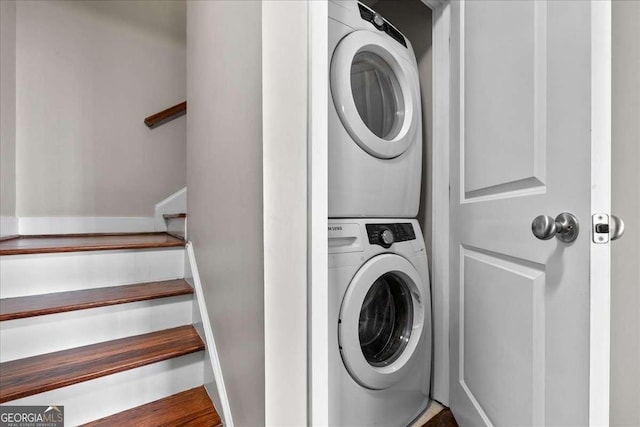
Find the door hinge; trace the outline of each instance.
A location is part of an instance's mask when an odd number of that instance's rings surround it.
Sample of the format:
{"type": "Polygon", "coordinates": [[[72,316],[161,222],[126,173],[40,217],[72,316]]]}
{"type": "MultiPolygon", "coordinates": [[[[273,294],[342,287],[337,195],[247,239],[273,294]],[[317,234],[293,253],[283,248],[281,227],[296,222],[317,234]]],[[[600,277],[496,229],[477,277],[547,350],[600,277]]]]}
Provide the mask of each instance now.
{"type": "Polygon", "coordinates": [[[609,236],[610,231],[609,222],[609,215],[603,213],[599,213],[592,216],[592,228],[593,242],[597,244],[603,244],[609,242],[610,237],[609,236]]]}

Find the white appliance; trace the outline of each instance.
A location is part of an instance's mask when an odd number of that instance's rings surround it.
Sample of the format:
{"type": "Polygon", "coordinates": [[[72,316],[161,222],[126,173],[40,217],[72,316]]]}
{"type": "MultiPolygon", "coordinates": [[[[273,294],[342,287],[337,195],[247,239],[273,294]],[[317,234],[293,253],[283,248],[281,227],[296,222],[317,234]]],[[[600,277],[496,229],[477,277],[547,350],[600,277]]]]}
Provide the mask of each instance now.
{"type": "Polygon", "coordinates": [[[421,106],[417,64],[411,44],[398,30],[377,13],[356,1],[329,1],[329,36],[330,74],[329,131],[328,151],[329,161],[329,217],[416,217],[419,206],[422,157],[422,129],[421,106]]]}
{"type": "Polygon", "coordinates": [[[406,426],[428,406],[431,372],[431,303],[427,257],[419,225],[416,220],[388,219],[329,219],[329,426],[406,426]]]}

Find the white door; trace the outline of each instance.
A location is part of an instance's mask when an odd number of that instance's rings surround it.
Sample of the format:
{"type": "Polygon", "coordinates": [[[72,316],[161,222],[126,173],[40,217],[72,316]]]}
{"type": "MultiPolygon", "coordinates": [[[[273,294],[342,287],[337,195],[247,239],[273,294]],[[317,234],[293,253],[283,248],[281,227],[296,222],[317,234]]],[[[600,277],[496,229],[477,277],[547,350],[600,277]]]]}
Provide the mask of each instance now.
{"type": "Polygon", "coordinates": [[[592,244],[591,215],[609,210],[610,67],[610,5],[599,1],[463,1],[451,3],[451,63],[452,69],[451,174],[451,407],[460,426],[493,425],[511,426],[608,424],[608,334],[609,244],[592,244]],[[579,223],[578,239],[568,244],[557,239],[541,240],[532,234],[532,220],[539,215],[556,216],[564,211],[575,215],[579,223]]]}

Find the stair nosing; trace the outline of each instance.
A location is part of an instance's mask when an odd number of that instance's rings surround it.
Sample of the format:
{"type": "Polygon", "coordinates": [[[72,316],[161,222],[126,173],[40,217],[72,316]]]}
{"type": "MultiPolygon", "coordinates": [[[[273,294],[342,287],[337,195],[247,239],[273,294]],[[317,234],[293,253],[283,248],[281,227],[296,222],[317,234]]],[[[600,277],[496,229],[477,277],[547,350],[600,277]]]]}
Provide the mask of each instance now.
{"type": "Polygon", "coordinates": [[[124,236],[162,235],[166,233],[163,231],[142,231],[140,232],[103,232],[81,233],[67,233],[45,234],[23,234],[17,235],[17,238],[49,238],[72,237],[87,237],[124,236]]]}
{"type": "Polygon", "coordinates": [[[0,403],[7,402],[86,381],[129,370],[204,350],[205,344],[191,324],[178,327],[109,341],[6,362],[0,364],[0,403]],[[55,362],[55,367],[36,370],[29,370],[27,374],[8,376],[5,372],[12,372],[18,369],[22,370],[31,369],[35,366],[43,366],[55,362]],[[132,350],[126,350],[131,344],[142,347],[132,350]],[[148,341],[149,348],[143,348],[141,344],[144,340],[148,341]],[[87,361],[78,361],[78,357],[86,357],[87,361]],[[121,346],[125,351],[115,352],[121,346]],[[71,369],[81,372],[65,372],[71,369]],[[12,391],[6,392],[9,387],[13,387],[12,391]],[[167,343],[172,346],[167,349],[167,343]],[[30,381],[36,383],[28,385],[30,381]],[[27,378],[30,376],[36,379],[27,378]]]}
{"type": "Polygon", "coordinates": [[[174,280],[156,281],[88,289],[16,297],[0,299],[0,321],[6,321],[73,311],[130,303],[177,296],[193,294],[193,288],[183,279],[172,279],[174,280]],[[103,293],[108,290],[114,293],[118,291],[129,291],[133,289],[158,287],[175,285],[175,289],[144,293],[131,296],[119,295],[91,299],[87,298],[83,301],[78,302],[82,296],[103,293]],[[43,305],[36,308],[12,308],[10,312],[5,312],[7,305],[23,304],[27,306],[36,304],[45,299],[51,304],[47,306],[43,305]],[[51,300],[64,299],[71,299],[76,298],[76,302],[71,301],[64,303],[58,302],[52,303],[51,300]]]}
{"type": "Polygon", "coordinates": [[[22,255],[56,253],[64,253],[100,251],[151,249],[177,248],[186,246],[186,241],[178,237],[169,234],[165,232],[143,232],[141,233],[98,233],[76,234],[42,235],[21,235],[17,240],[61,239],[113,237],[156,236],[164,236],[172,239],[162,242],[128,242],[97,243],[93,242],[88,244],[74,243],[70,243],[66,245],[31,247],[16,247],[2,248],[2,242],[6,245],[12,245],[5,242],[11,242],[16,239],[0,242],[0,256],[22,255]]]}
{"type": "Polygon", "coordinates": [[[175,213],[173,214],[163,214],[163,218],[166,220],[171,219],[186,218],[188,214],[184,213],[175,213]]]}

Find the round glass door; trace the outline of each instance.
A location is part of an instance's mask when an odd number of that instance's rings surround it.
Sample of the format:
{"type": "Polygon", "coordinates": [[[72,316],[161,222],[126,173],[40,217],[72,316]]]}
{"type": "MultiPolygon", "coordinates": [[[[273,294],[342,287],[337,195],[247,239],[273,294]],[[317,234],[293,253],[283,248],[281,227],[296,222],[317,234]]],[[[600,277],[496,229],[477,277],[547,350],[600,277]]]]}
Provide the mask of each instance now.
{"type": "Polygon", "coordinates": [[[378,55],[369,51],[361,51],[355,55],[351,67],[351,89],[356,108],[363,122],[377,137],[389,141],[397,136],[401,128],[404,118],[404,100],[398,79],[387,62],[378,55]]]}
{"type": "Polygon", "coordinates": [[[399,381],[406,373],[411,359],[422,337],[422,333],[425,322],[425,304],[429,301],[424,295],[422,280],[414,267],[407,259],[395,254],[381,254],[371,259],[360,268],[351,281],[343,298],[338,325],[338,338],[342,359],[347,370],[354,380],[363,386],[372,389],[384,389],[399,381]]]}
{"type": "Polygon", "coordinates": [[[385,366],[394,362],[405,349],[410,337],[413,323],[413,306],[411,294],[408,286],[401,278],[391,273],[386,273],[375,281],[366,295],[360,312],[359,325],[359,336],[361,348],[364,356],[368,363],[375,367],[385,366]]]}
{"type": "Polygon", "coordinates": [[[330,73],[330,88],[334,106],[341,122],[348,134],[364,151],[373,156],[384,159],[394,158],[404,153],[415,140],[420,140],[421,122],[420,92],[417,67],[410,51],[401,46],[394,40],[371,31],[359,30],[346,35],[336,47],[332,55],[330,73]]]}

